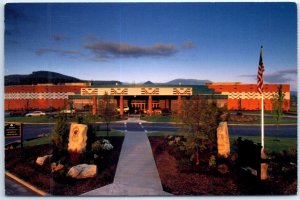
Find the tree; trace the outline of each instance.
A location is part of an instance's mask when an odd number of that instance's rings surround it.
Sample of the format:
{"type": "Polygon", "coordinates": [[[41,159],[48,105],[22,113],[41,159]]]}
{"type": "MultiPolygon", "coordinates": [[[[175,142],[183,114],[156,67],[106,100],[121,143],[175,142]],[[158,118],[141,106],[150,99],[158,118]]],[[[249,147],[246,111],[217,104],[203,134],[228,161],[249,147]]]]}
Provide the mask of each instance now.
{"type": "Polygon", "coordinates": [[[208,100],[200,96],[194,96],[189,100],[183,102],[182,108],[182,112],[179,113],[179,119],[182,125],[181,131],[187,140],[185,145],[187,150],[191,152],[193,157],[195,157],[196,161],[196,165],[200,165],[200,152],[206,149],[216,147],[217,141],[217,136],[216,134],[219,121],[219,111],[216,105],[208,102],[208,100]]]}
{"type": "Polygon", "coordinates": [[[273,118],[275,118],[277,124],[277,128],[283,116],[283,112],[282,105],[283,107],[284,98],[285,94],[282,91],[282,85],[280,85],[278,86],[278,90],[277,94],[273,95],[272,104],[273,102],[272,107],[272,112],[273,118]]]}
{"type": "Polygon", "coordinates": [[[65,148],[65,147],[68,142],[68,136],[69,130],[67,122],[67,118],[66,114],[60,114],[58,118],[58,120],[55,125],[52,131],[52,142],[54,146],[61,149],[65,148]]]}
{"type": "Polygon", "coordinates": [[[108,130],[109,124],[110,124],[112,120],[114,120],[117,113],[116,110],[116,106],[111,100],[110,96],[106,93],[105,93],[103,97],[99,103],[99,115],[102,120],[106,123],[107,135],[108,137],[108,130]]]}

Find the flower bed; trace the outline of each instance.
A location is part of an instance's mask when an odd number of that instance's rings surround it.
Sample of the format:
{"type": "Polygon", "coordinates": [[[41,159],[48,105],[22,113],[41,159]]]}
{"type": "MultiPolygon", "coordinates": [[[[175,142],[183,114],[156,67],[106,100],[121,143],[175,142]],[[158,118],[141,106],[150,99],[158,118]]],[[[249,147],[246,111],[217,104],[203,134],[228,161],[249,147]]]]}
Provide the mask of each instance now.
{"type": "MultiPolygon", "coordinates": [[[[88,164],[96,164],[98,173],[94,178],[81,179],[79,180],[66,177],[66,172],[62,170],[56,173],[51,172],[51,164],[49,163],[42,167],[35,164],[37,157],[51,154],[53,150],[51,145],[41,145],[32,147],[24,148],[24,150],[19,149],[5,150],[5,169],[38,188],[51,195],[70,196],[76,196],[94,189],[104,186],[113,182],[114,177],[123,141],[124,137],[111,137],[107,139],[111,142],[113,149],[105,150],[98,154],[96,159],[88,161],[89,158],[79,158],[80,162],[91,162],[88,164]]],[[[76,160],[76,155],[70,155],[70,160],[76,160]]],[[[108,147],[107,143],[103,142],[102,144],[108,147]]]]}
{"type": "MultiPolygon", "coordinates": [[[[222,161],[222,159],[212,159],[212,153],[208,151],[201,153],[199,166],[191,165],[190,160],[185,159],[182,153],[173,145],[166,144],[164,137],[151,137],[149,138],[157,167],[162,183],[164,191],[177,195],[274,195],[295,195],[297,191],[297,166],[296,162],[297,158],[296,152],[284,152],[280,154],[271,154],[271,161],[269,165],[269,179],[258,183],[254,180],[249,179],[240,175],[234,161],[222,161]],[[220,161],[226,163],[229,169],[226,169],[225,164],[215,168],[211,166],[220,161]]],[[[235,160],[233,155],[229,158],[235,160]]]]}

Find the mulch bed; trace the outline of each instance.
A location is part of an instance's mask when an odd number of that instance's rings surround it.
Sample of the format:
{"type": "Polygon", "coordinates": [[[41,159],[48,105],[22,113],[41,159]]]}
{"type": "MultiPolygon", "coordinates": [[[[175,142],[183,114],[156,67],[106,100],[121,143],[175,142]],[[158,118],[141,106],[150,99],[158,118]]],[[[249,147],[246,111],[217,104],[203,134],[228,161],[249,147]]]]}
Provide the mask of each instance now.
{"type": "MultiPolygon", "coordinates": [[[[276,163],[270,163],[269,169],[273,171],[269,172],[270,177],[268,181],[259,182],[255,179],[251,179],[251,177],[243,176],[238,172],[234,165],[230,166],[230,172],[226,174],[222,174],[215,170],[210,170],[206,162],[202,161],[198,167],[190,167],[186,170],[181,170],[184,168],[180,165],[178,165],[178,156],[172,147],[166,146],[164,142],[164,137],[150,137],[149,139],[151,144],[153,153],[164,190],[175,195],[273,195],[271,194],[280,195],[295,195],[297,192],[297,168],[292,169],[285,173],[282,172],[282,166],[276,166],[276,163]]],[[[207,158],[205,154],[201,154],[203,160],[207,158]]],[[[279,163],[284,163],[280,161],[279,163]]]]}
{"type": "Polygon", "coordinates": [[[24,148],[24,150],[18,149],[5,150],[5,169],[10,172],[14,174],[25,181],[44,191],[49,194],[53,195],[64,196],[76,196],[97,188],[107,185],[112,183],[114,178],[121,149],[124,137],[110,137],[109,140],[114,147],[113,150],[107,152],[102,160],[101,166],[96,177],[94,178],[78,180],[72,179],[66,179],[65,176],[61,176],[59,174],[55,174],[51,173],[50,167],[43,168],[36,165],[35,161],[38,156],[43,156],[52,152],[52,145],[42,145],[28,148],[24,148]]]}

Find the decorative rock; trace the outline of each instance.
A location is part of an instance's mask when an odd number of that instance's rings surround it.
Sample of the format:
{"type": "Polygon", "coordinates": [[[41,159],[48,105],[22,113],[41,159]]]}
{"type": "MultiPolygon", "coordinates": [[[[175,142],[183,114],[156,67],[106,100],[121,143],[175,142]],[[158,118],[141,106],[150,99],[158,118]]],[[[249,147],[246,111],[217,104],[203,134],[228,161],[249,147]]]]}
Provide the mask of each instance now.
{"type": "Polygon", "coordinates": [[[218,172],[222,173],[220,174],[225,174],[229,172],[229,169],[227,165],[226,164],[222,164],[218,166],[218,172]]]}
{"type": "Polygon", "coordinates": [[[51,164],[51,172],[55,172],[60,170],[64,168],[64,165],[60,164],[58,164],[54,162],[54,163],[51,164]]]}
{"type": "Polygon", "coordinates": [[[47,159],[49,159],[53,156],[51,155],[44,155],[46,156],[38,157],[36,160],[36,164],[42,166],[43,166],[47,159]]]}
{"type": "Polygon", "coordinates": [[[86,146],[87,136],[87,125],[72,123],[70,129],[69,138],[68,149],[69,151],[78,152],[80,153],[85,150],[86,146]]]}
{"type": "Polygon", "coordinates": [[[175,137],[171,135],[167,137],[169,138],[167,139],[171,140],[175,137]]]}
{"type": "Polygon", "coordinates": [[[97,166],[95,165],[81,164],[76,166],[75,166],[70,169],[67,174],[67,176],[77,179],[91,178],[96,176],[97,172],[97,166]]]}
{"type": "Polygon", "coordinates": [[[228,130],[227,122],[221,122],[218,127],[217,130],[217,140],[218,150],[218,154],[227,158],[230,153],[230,144],[228,130]]]}
{"type": "Polygon", "coordinates": [[[94,159],[96,159],[100,157],[96,154],[94,154],[94,159]]]}
{"type": "Polygon", "coordinates": [[[268,164],[266,163],[261,163],[261,180],[267,180],[268,178],[267,170],[268,168],[268,164]]]}
{"type": "MultiPolygon", "coordinates": [[[[267,180],[268,178],[268,172],[267,174],[268,164],[266,163],[261,163],[261,180],[267,180]]],[[[265,153],[264,149],[262,149],[261,154],[261,159],[267,159],[267,155],[265,153]]]]}
{"type": "Polygon", "coordinates": [[[104,143],[103,148],[105,150],[112,150],[113,148],[113,146],[109,143],[104,143]]]}
{"type": "Polygon", "coordinates": [[[175,137],[175,142],[178,143],[182,140],[181,139],[180,137],[175,137]]]}

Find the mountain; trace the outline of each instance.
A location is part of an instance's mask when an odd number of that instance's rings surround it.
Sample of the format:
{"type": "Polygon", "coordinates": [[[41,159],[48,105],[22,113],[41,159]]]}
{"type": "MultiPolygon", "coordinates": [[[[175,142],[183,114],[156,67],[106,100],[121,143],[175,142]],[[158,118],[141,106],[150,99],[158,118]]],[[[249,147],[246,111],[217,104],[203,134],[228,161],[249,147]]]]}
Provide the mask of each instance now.
{"type": "MultiPolygon", "coordinates": [[[[80,82],[91,82],[87,80],[82,80],[74,77],[61,74],[56,72],[44,71],[35,71],[30,74],[24,75],[17,75],[19,74],[9,75],[5,76],[5,85],[27,85],[44,84],[49,83],[56,84],[80,82]]],[[[212,82],[208,80],[186,79],[174,79],[174,80],[164,83],[154,83],[150,81],[143,83],[137,84],[140,85],[194,85],[205,85],[205,83],[210,83],[212,82]]],[[[91,81],[92,85],[132,85],[129,83],[123,83],[119,81],[112,80],[110,81],[97,80],[93,80],[91,81]]]]}
{"type": "Polygon", "coordinates": [[[100,85],[98,86],[103,85],[108,85],[112,86],[113,85],[122,85],[122,82],[118,81],[113,81],[115,80],[109,81],[96,80],[92,80],[94,81],[91,81],[92,85],[100,85]]]}
{"type": "Polygon", "coordinates": [[[143,85],[154,85],[154,83],[150,81],[146,81],[148,82],[143,83],[143,85]]]}
{"type": "Polygon", "coordinates": [[[181,85],[179,84],[184,85],[205,85],[207,83],[211,83],[211,81],[210,80],[206,80],[190,79],[174,79],[174,80],[167,82],[164,84],[171,85],[181,85]]]}
{"type": "Polygon", "coordinates": [[[23,85],[42,84],[51,83],[55,84],[62,83],[84,82],[86,82],[81,80],[80,79],[54,72],[46,71],[35,71],[30,74],[26,75],[9,75],[5,76],[5,85],[23,85]]]}
{"type": "MultiPolygon", "coordinates": [[[[30,74],[26,75],[16,75],[18,74],[13,75],[9,75],[5,76],[5,84],[6,86],[11,85],[28,85],[43,84],[50,83],[54,84],[71,83],[79,83],[90,82],[86,80],[82,80],[71,76],[64,75],[59,73],[47,71],[35,71],[30,74]]],[[[116,85],[116,83],[121,84],[119,85],[123,84],[119,81],[109,81],[93,80],[95,81],[91,81],[93,85],[116,85]]]]}

